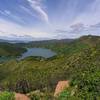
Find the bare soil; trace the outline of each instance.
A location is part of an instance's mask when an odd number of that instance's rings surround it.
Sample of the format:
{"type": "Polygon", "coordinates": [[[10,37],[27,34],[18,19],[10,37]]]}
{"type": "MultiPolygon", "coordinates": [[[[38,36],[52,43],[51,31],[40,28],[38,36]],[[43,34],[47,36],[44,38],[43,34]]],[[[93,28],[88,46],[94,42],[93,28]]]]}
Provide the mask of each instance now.
{"type": "Polygon", "coordinates": [[[16,100],[30,100],[26,95],[18,93],[16,93],[15,96],[16,100]]]}
{"type": "Polygon", "coordinates": [[[69,87],[69,81],[59,81],[56,87],[55,91],[54,96],[58,96],[64,89],[69,87]]]}

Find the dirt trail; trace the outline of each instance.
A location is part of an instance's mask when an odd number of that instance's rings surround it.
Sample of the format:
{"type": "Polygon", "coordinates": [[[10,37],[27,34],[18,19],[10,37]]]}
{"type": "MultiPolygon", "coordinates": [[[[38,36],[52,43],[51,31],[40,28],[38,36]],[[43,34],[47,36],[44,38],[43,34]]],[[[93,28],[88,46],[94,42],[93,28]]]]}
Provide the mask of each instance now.
{"type": "Polygon", "coordinates": [[[26,95],[18,93],[16,93],[15,96],[16,100],[30,100],[26,95]]]}
{"type": "Polygon", "coordinates": [[[59,95],[64,89],[69,87],[69,81],[59,81],[56,87],[54,95],[55,96],[59,95]]]}

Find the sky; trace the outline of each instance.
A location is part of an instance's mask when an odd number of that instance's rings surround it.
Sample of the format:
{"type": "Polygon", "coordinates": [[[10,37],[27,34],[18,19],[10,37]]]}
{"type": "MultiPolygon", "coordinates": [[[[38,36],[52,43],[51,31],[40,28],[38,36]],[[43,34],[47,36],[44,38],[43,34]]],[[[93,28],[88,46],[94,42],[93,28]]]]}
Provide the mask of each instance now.
{"type": "Polygon", "coordinates": [[[29,39],[32,37],[33,38],[46,38],[50,39],[55,38],[59,39],[64,38],[76,38],[85,35],[100,35],[100,0],[0,0],[0,37],[17,38],[23,37],[29,39]]]}

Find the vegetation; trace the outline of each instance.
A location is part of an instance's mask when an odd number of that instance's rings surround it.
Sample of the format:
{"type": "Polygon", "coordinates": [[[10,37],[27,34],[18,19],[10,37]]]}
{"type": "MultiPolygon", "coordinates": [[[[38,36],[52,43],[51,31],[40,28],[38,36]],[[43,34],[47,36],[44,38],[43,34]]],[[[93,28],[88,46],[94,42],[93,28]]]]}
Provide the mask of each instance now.
{"type": "Polygon", "coordinates": [[[58,41],[60,42],[55,42],[42,43],[35,43],[35,45],[32,45],[32,43],[24,44],[15,44],[16,46],[23,47],[40,47],[49,48],[54,51],[58,53],[58,55],[52,58],[43,60],[35,58],[30,57],[20,61],[12,60],[11,60],[0,65],[0,87],[3,91],[7,89],[11,91],[15,91],[23,93],[31,93],[30,97],[33,98],[43,98],[43,100],[53,100],[53,94],[58,81],[65,80],[69,80],[70,82],[70,87],[62,92],[57,99],[58,100],[67,100],[65,99],[72,100],[99,100],[100,98],[100,37],[98,36],[85,36],[70,42],[64,42],[58,41]],[[40,91],[36,94],[33,92],[38,90],[40,91]]]}
{"type": "Polygon", "coordinates": [[[18,46],[14,44],[6,43],[4,43],[0,42],[0,56],[20,56],[24,51],[25,53],[26,49],[18,46]]]}
{"type": "Polygon", "coordinates": [[[15,97],[14,93],[9,92],[5,91],[5,92],[0,93],[0,100],[15,100],[15,97]]]}

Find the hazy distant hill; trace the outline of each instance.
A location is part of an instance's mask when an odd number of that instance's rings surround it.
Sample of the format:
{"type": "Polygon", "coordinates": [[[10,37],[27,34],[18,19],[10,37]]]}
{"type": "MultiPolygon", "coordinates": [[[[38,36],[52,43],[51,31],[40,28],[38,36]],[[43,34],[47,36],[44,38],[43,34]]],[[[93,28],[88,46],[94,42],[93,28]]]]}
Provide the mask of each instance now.
{"type": "Polygon", "coordinates": [[[6,40],[0,39],[0,42],[9,42],[9,40],[6,40]]]}
{"type": "Polygon", "coordinates": [[[26,43],[30,41],[25,41],[21,40],[23,41],[19,40],[10,40],[0,39],[0,42],[13,43],[26,43]]]}

